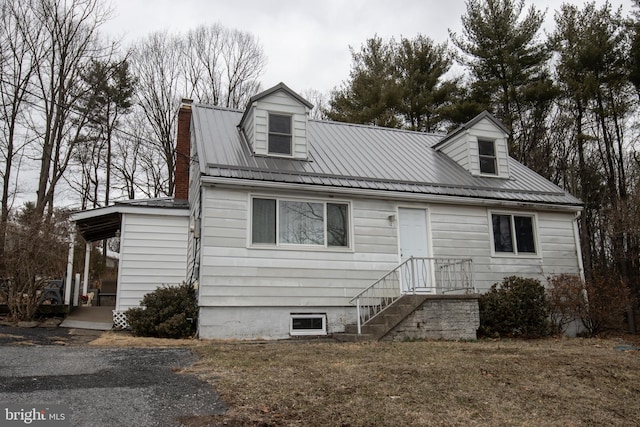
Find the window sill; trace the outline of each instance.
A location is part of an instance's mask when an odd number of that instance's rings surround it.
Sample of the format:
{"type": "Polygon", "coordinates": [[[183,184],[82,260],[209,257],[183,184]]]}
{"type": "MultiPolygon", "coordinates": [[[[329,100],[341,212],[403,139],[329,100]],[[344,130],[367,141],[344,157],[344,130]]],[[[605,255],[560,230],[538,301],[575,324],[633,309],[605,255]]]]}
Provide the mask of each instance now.
{"type": "Polygon", "coordinates": [[[496,174],[491,174],[481,173],[477,173],[479,174],[475,174],[475,176],[485,178],[495,178],[504,180],[508,180],[511,179],[507,176],[496,174]]]}
{"type": "Polygon", "coordinates": [[[258,245],[252,244],[247,246],[248,249],[269,250],[293,251],[322,252],[333,252],[352,253],[354,252],[353,248],[347,247],[328,247],[308,245],[258,245]]]}
{"type": "Polygon", "coordinates": [[[524,259],[540,259],[542,258],[540,254],[525,253],[525,254],[504,253],[500,253],[492,252],[491,257],[494,258],[503,258],[524,259]]]}

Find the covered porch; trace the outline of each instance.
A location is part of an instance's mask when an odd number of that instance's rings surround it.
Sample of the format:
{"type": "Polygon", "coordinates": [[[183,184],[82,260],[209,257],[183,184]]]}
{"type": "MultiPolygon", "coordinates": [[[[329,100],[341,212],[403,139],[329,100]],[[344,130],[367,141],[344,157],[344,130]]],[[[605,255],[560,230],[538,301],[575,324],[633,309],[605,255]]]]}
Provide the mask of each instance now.
{"type": "MultiPolygon", "coordinates": [[[[114,325],[113,317],[118,293],[118,285],[119,267],[116,262],[115,268],[118,273],[111,275],[109,279],[91,273],[91,264],[94,243],[120,237],[122,224],[122,213],[113,207],[80,212],[72,217],[76,226],[71,232],[68,263],[64,293],[64,304],[70,308],[69,313],[60,326],[64,327],[101,330],[110,330],[114,325]],[[85,241],[84,266],[80,272],[73,271],[76,241],[79,236],[85,241]]],[[[108,263],[109,253],[103,250],[104,264],[106,270],[108,263]]]]}
{"type": "Polygon", "coordinates": [[[178,284],[185,280],[189,211],[187,201],[168,199],[133,200],[117,202],[112,206],[79,212],[71,217],[76,226],[71,231],[66,279],[64,290],[64,304],[70,307],[70,314],[61,326],[95,328],[126,327],[124,312],[129,308],[139,306],[144,295],[163,285],[178,284]],[[108,279],[92,277],[91,267],[92,246],[97,242],[118,237],[118,251],[117,273],[108,279]],[[80,271],[74,271],[75,243],[78,236],[85,241],[84,266],[80,271]]]}

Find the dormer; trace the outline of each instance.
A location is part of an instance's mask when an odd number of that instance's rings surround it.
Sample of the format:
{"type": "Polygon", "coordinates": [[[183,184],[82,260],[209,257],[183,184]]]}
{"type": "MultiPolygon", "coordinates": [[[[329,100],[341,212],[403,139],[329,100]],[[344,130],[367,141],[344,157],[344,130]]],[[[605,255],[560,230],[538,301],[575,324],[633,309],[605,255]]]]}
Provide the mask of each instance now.
{"type": "Polygon", "coordinates": [[[304,160],[308,159],[307,127],[309,113],[314,106],[281,82],[279,84],[256,95],[251,98],[238,126],[240,131],[246,139],[254,155],[304,160]]]}
{"type": "Polygon", "coordinates": [[[444,139],[433,147],[445,154],[474,176],[492,177],[509,179],[508,142],[509,131],[501,122],[488,112],[485,111],[447,135],[444,139]]]}

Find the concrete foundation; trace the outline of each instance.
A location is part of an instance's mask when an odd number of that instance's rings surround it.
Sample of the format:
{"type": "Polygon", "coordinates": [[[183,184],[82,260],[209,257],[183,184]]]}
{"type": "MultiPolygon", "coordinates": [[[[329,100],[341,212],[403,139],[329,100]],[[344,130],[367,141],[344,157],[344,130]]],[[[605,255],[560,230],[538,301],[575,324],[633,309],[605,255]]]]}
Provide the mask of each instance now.
{"type": "Polygon", "coordinates": [[[199,337],[205,339],[267,340],[284,339],[291,338],[290,331],[290,319],[292,314],[322,314],[327,316],[327,333],[332,334],[344,331],[345,325],[356,321],[356,312],[354,307],[200,307],[199,320],[199,337]]]}

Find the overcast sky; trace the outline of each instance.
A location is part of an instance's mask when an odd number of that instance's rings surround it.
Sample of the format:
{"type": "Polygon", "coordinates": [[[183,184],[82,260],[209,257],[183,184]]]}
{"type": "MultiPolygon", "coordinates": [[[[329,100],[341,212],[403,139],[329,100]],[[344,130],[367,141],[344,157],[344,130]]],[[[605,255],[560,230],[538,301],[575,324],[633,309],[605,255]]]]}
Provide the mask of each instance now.
{"type": "MultiPolygon", "coordinates": [[[[126,45],[155,31],[185,32],[202,24],[220,23],[227,28],[249,32],[259,39],[268,61],[265,73],[261,79],[263,90],[282,81],[300,94],[311,88],[325,94],[348,79],[351,64],[350,45],[358,50],[364,42],[376,34],[384,39],[404,37],[412,38],[421,33],[437,42],[448,41],[448,28],[460,34],[462,14],[466,11],[465,0],[189,0],[111,0],[114,16],[102,29],[113,38],[120,39],[126,45]]],[[[21,193],[15,206],[21,205],[22,201],[35,199],[35,178],[30,179],[31,174],[25,166],[21,178],[21,193]]],[[[553,13],[563,2],[559,0],[525,0],[542,10],[548,9],[545,27],[550,32],[553,28],[553,13]]],[[[57,204],[77,203],[67,199],[70,195],[67,189],[59,188],[57,204]]],[[[622,5],[625,14],[631,10],[632,0],[610,0],[615,7],[622,5]]],[[[578,5],[585,2],[572,0],[578,5]]],[[[596,0],[600,5],[606,0],[596,0]]]]}
{"type": "MultiPolygon", "coordinates": [[[[225,27],[249,32],[258,38],[268,59],[266,71],[261,80],[264,90],[282,81],[298,93],[312,88],[326,94],[348,78],[351,62],[349,46],[359,49],[363,42],[376,34],[385,39],[403,36],[411,39],[420,33],[438,42],[448,41],[448,29],[460,33],[462,16],[467,8],[463,0],[225,0],[112,0],[115,16],[104,28],[111,36],[123,38],[125,44],[155,31],[167,29],[173,32],[184,32],[199,25],[219,22],[225,27]]],[[[538,9],[547,10],[545,29],[553,30],[553,12],[564,2],[559,0],[528,0],[527,5],[534,4],[538,9]]],[[[610,0],[615,7],[622,5],[626,14],[631,8],[631,0],[610,0]]],[[[567,2],[581,4],[585,2],[572,0],[567,2]]]]}

